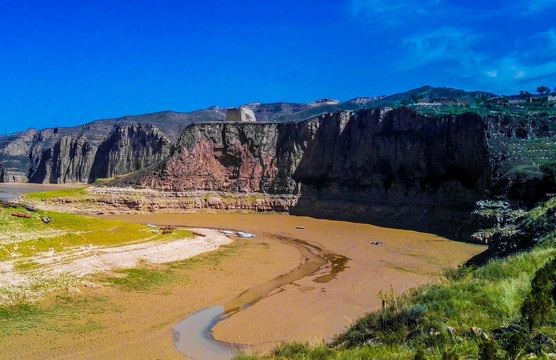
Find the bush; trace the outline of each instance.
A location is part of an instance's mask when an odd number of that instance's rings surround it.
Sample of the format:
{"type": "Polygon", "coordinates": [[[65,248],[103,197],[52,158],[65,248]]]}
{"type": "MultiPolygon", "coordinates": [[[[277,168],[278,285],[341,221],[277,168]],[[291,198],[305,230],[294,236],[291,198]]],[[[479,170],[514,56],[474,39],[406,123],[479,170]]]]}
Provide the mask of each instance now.
{"type": "Polygon", "coordinates": [[[480,344],[479,345],[479,360],[498,360],[499,358],[497,354],[497,346],[495,342],[490,340],[491,341],[485,341],[480,344]]]}
{"type": "Polygon", "coordinates": [[[303,354],[309,352],[309,348],[307,344],[303,344],[298,342],[291,342],[293,343],[288,343],[280,346],[276,348],[272,351],[272,354],[278,357],[283,357],[290,358],[295,355],[303,354]]]}
{"type": "Polygon", "coordinates": [[[424,353],[424,350],[420,347],[419,347],[416,352],[413,358],[413,360],[427,360],[427,358],[424,353]]]}
{"type": "Polygon", "coordinates": [[[524,334],[520,332],[517,332],[510,336],[505,346],[505,350],[507,351],[510,358],[515,359],[524,349],[527,342],[527,339],[524,334]]]}
{"type": "Polygon", "coordinates": [[[442,360],[460,360],[460,357],[452,350],[446,350],[442,355],[442,360]]]}
{"type": "Polygon", "coordinates": [[[535,326],[543,324],[546,319],[546,315],[550,313],[552,308],[554,305],[553,293],[554,283],[554,266],[555,261],[551,260],[536,272],[535,276],[531,282],[531,292],[526,298],[521,308],[521,313],[531,332],[535,326]]]}

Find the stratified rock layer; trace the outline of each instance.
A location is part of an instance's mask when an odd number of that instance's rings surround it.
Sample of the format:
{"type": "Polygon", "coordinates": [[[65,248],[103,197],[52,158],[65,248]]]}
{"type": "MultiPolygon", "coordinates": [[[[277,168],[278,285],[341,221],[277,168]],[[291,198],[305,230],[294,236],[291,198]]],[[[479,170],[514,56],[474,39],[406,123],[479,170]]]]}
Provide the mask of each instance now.
{"type": "Polygon", "coordinates": [[[183,132],[177,146],[169,158],[149,168],[118,180],[113,184],[155,189],[169,192],[200,191],[219,191],[235,193],[259,193],[273,195],[295,195],[297,200],[289,212],[294,214],[362,221],[385,225],[427,230],[465,237],[472,231],[465,228],[465,220],[486,187],[490,176],[485,121],[479,116],[470,114],[461,116],[427,117],[406,109],[372,109],[355,113],[347,111],[325,114],[303,121],[284,123],[227,123],[190,125],[183,132]]]}

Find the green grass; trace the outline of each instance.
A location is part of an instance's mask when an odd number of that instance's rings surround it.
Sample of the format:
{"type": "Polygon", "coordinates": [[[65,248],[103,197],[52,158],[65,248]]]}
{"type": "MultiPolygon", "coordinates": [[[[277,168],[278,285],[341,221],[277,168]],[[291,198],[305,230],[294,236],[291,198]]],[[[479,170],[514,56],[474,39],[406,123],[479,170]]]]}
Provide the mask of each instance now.
{"type": "Polygon", "coordinates": [[[57,296],[52,303],[32,304],[19,304],[8,306],[0,306],[0,340],[6,336],[21,336],[27,331],[47,326],[48,320],[56,318],[57,326],[50,326],[48,329],[64,334],[87,333],[100,329],[101,325],[90,318],[89,315],[106,312],[114,307],[103,297],[79,297],[57,296]]]}
{"type": "Polygon", "coordinates": [[[177,230],[170,234],[153,234],[150,229],[142,225],[132,224],[116,221],[103,220],[83,217],[67,214],[44,211],[30,212],[22,208],[14,209],[6,209],[0,208],[0,233],[5,235],[4,239],[0,238],[0,261],[22,257],[29,257],[41,252],[52,250],[59,252],[73,247],[86,245],[105,246],[115,246],[144,241],[169,241],[181,238],[190,238],[195,236],[190,231],[177,230]],[[32,218],[20,218],[9,215],[13,212],[18,212],[32,215],[32,218]],[[44,224],[41,219],[46,216],[52,219],[50,223],[44,224]]]}
{"type": "Polygon", "coordinates": [[[528,225],[541,221],[541,219],[543,223],[547,220],[544,219],[547,215],[549,211],[553,211],[556,207],[556,197],[549,200],[545,203],[535,208],[528,212],[523,222],[528,225]]]}
{"type": "Polygon", "coordinates": [[[87,195],[85,188],[76,188],[72,189],[46,192],[30,193],[26,194],[25,197],[32,200],[44,200],[56,198],[69,197],[83,197],[87,195]]]}
{"type": "MultiPolygon", "coordinates": [[[[361,319],[335,340],[333,346],[290,343],[282,345],[266,356],[239,356],[238,359],[413,359],[417,348],[423,348],[427,359],[441,359],[444,352],[450,351],[465,359],[477,359],[479,347],[484,341],[470,329],[479,328],[494,339],[492,331],[516,324],[524,325],[521,309],[524,300],[531,291],[531,281],[537,271],[551,259],[556,257],[554,215],[556,199],[551,200],[524,214],[518,220],[517,227],[523,230],[530,228],[544,230],[540,235],[544,237],[535,248],[500,259],[492,259],[482,267],[470,267],[447,271],[446,278],[442,283],[424,286],[398,297],[391,294],[380,294],[386,305],[384,310],[371,313],[361,319]]],[[[526,337],[540,333],[556,339],[556,308],[546,315],[547,322],[526,337]]],[[[541,354],[545,351],[556,351],[529,341],[523,351],[541,354]]],[[[508,336],[496,338],[495,350],[501,353],[508,343],[508,336]]]]}
{"type": "Polygon", "coordinates": [[[172,272],[149,269],[126,269],[118,272],[124,276],[122,277],[111,277],[106,279],[109,283],[117,285],[126,290],[131,291],[147,291],[168,284],[173,280],[172,272]]]}

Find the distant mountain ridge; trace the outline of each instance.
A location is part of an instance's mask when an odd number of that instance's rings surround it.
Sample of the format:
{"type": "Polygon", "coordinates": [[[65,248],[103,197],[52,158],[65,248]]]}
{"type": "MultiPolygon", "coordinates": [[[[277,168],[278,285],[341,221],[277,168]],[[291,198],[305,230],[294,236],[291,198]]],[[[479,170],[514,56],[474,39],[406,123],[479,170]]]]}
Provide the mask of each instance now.
{"type": "MultiPolygon", "coordinates": [[[[110,119],[96,120],[86,124],[73,127],[59,127],[40,130],[30,129],[26,131],[0,136],[0,182],[17,182],[26,181],[42,183],[91,182],[98,178],[122,175],[152,164],[168,155],[180,137],[184,128],[195,123],[225,122],[227,109],[214,106],[207,109],[184,113],[168,111],[110,119]]],[[[324,99],[306,104],[281,102],[268,104],[252,103],[241,106],[254,111],[256,122],[267,123],[277,123],[299,121],[322,114],[338,111],[353,111],[370,107],[393,106],[399,105],[402,101],[418,97],[438,97],[454,99],[471,98],[481,95],[492,97],[496,95],[484,92],[468,92],[463,90],[425,86],[414,90],[389,96],[367,97],[359,97],[343,102],[331,99],[324,99]]]]}

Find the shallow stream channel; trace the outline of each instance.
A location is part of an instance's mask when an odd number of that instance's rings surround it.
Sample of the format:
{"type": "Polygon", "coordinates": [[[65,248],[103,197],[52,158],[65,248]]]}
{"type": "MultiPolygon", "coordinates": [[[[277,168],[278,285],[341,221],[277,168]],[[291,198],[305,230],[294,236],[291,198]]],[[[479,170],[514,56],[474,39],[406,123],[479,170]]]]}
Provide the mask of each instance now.
{"type": "Polygon", "coordinates": [[[338,273],[344,270],[349,259],[341,255],[337,254],[305,241],[284,236],[265,234],[268,236],[285,243],[298,249],[304,260],[296,269],[275,278],[269,281],[251,288],[222,305],[218,305],[206,308],[191,315],[177,324],[173,328],[173,342],[177,349],[187,357],[199,360],[212,360],[229,359],[249,347],[240,344],[232,344],[216,341],[212,334],[212,329],[216,324],[253,305],[265,297],[270,296],[283,286],[308,276],[319,274],[312,281],[319,283],[325,283],[333,280],[338,273]]]}

